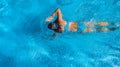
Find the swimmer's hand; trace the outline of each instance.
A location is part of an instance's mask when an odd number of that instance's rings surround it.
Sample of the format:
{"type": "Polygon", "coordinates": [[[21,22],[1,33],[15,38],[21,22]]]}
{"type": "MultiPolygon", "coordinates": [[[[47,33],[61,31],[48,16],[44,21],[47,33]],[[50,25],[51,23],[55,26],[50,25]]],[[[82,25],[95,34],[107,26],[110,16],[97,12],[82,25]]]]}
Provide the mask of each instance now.
{"type": "Polygon", "coordinates": [[[46,20],[44,21],[49,22],[53,19],[53,16],[49,16],[51,17],[46,18],[46,20]]]}
{"type": "Polygon", "coordinates": [[[54,33],[52,36],[54,39],[57,35],[57,33],[54,33]]]}
{"type": "Polygon", "coordinates": [[[57,33],[55,33],[51,36],[53,37],[50,37],[50,38],[52,41],[55,37],[56,39],[57,33]]]}

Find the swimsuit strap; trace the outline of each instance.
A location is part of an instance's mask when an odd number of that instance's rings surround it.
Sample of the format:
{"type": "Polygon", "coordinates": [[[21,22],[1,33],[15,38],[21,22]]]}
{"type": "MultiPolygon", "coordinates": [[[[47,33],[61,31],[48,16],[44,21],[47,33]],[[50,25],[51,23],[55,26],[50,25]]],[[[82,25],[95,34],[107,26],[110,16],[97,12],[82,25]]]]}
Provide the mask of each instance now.
{"type": "Polygon", "coordinates": [[[59,27],[61,26],[65,26],[62,24],[58,23],[58,26],[59,30],[65,30],[62,28],[59,27]]]}
{"type": "Polygon", "coordinates": [[[55,30],[57,28],[57,24],[60,31],[61,30],[68,31],[69,25],[70,24],[66,22],[66,23],[65,27],[64,24],[57,23],[53,22],[55,23],[54,26],[55,30]],[[60,26],[64,26],[64,28],[60,28],[60,26]]]}
{"type": "Polygon", "coordinates": [[[54,27],[53,25],[54,29],[57,29],[57,25],[58,27],[59,30],[65,30],[59,26],[63,26],[63,24],[57,23],[54,22],[54,27]]]}

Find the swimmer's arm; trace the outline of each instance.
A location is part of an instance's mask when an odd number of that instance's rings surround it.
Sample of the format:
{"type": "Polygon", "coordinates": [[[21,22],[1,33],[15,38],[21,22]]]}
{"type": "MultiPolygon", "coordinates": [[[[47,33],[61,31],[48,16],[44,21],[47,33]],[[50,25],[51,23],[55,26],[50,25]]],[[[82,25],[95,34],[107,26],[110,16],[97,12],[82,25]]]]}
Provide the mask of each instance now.
{"type": "Polygon", "coordinates": [[[54,17],[57,13],[58,16],[58,19],[62,19],[62,14],[60,9],[59,8],[55,10],[55,12],[50,16],[54,17]]]}
{"type": "Polygon", "coordinates": [[[46,22],[50,22],[57,13],[58,17],[58,20],[62,20],[62,16],[61,11],[59,8],[55,10],[51,16],[46,19],[46,22]]]}

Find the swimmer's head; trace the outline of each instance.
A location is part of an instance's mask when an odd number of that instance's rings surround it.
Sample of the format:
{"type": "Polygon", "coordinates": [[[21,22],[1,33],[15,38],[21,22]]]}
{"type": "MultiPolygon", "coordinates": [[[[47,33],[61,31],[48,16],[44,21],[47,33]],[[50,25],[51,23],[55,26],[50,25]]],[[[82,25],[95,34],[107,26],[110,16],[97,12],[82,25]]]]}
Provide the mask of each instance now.
{"type": "Polygon", "coordinates": [[[49,29],[55,29],[56,27],[55,28],[55,23],[51,22],[53,23],[49,23],[48,26],[49,29]]]}

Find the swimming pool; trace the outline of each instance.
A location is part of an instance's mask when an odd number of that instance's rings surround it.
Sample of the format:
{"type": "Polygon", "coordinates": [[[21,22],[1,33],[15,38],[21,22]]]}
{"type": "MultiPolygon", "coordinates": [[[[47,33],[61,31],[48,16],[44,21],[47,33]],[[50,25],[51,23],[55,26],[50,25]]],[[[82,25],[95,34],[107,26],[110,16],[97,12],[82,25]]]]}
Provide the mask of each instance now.
{"type": "Polygon", "coordinates": [[[52,39],[50,37],[53,33],[53,31],[49,30],[46,25],[45,20],[57,7],[61,8],[63,14],[63,18],[69,21],[74,21],[78,20],[81,21],[83,20],[88,21],[92,19],[93,20],[98,22],[101,21],[105,21],[117,23],[120,23],[120,1],[118,0],[63,0],[65,1],[57,0],[0,0],[0,67],[119,67],[120,65],[120,29],[114,31],[98,33],[90,33],[84,34],[68,32],[68,33],[59,34],[56,38],[52,39]]]}

